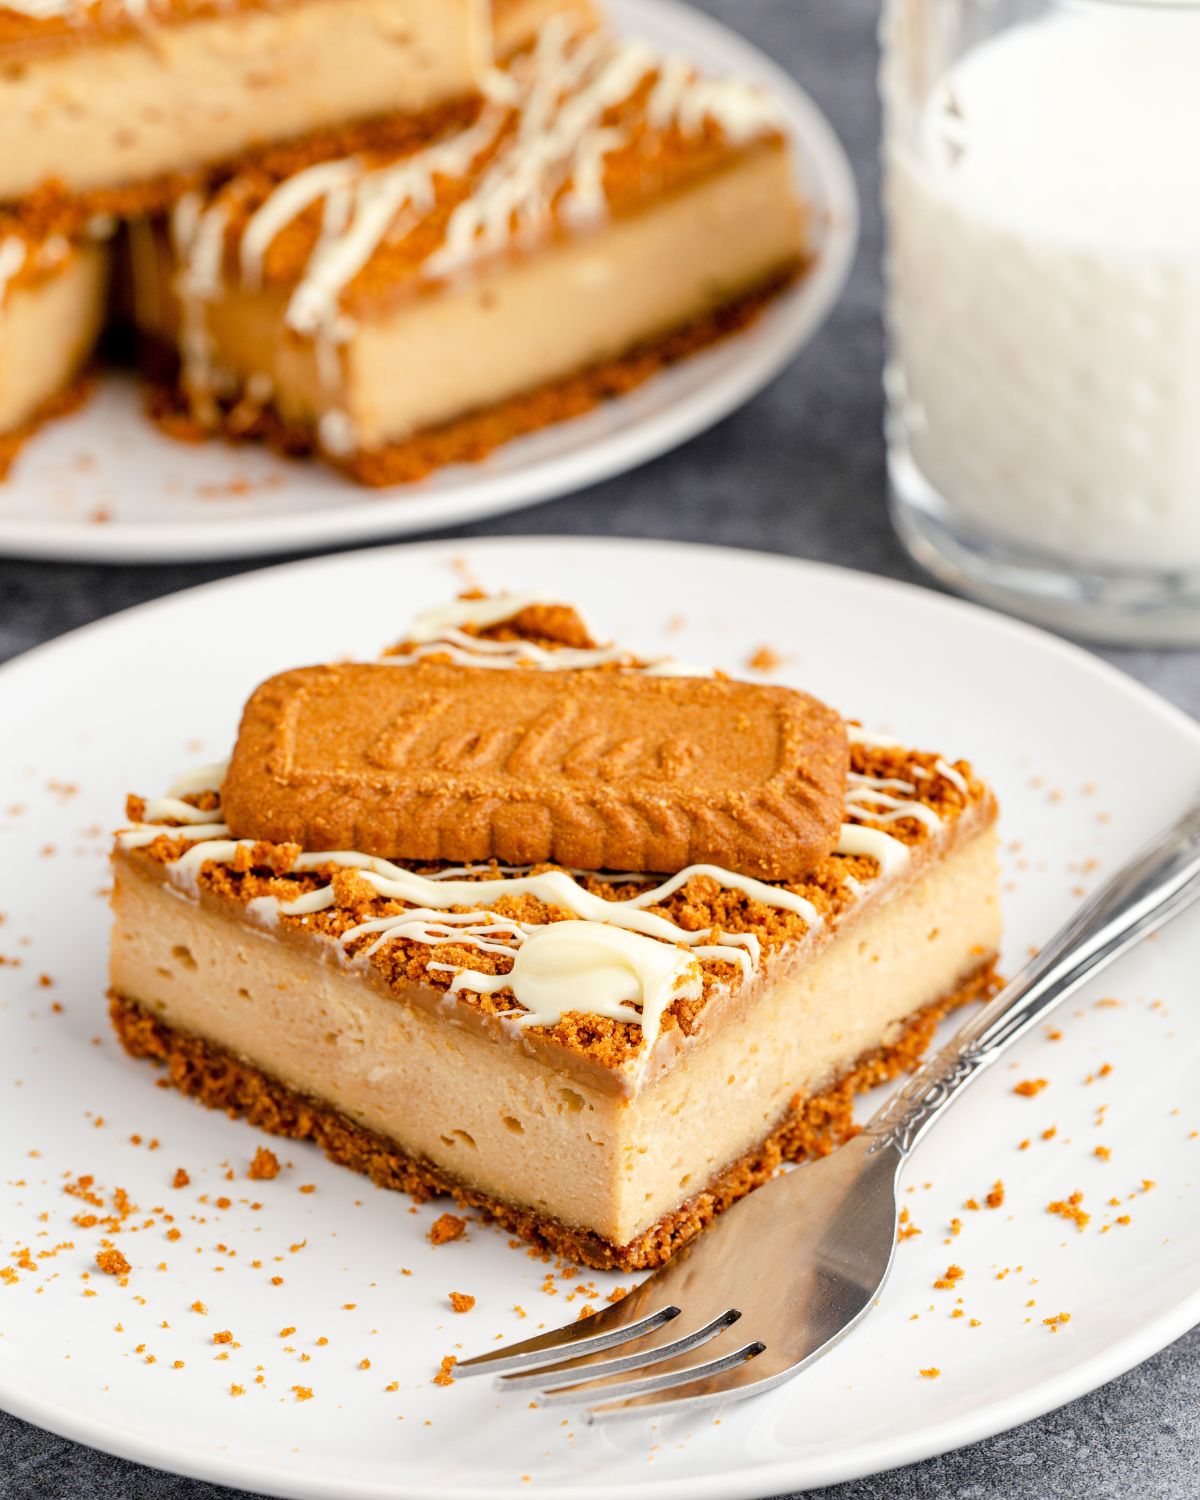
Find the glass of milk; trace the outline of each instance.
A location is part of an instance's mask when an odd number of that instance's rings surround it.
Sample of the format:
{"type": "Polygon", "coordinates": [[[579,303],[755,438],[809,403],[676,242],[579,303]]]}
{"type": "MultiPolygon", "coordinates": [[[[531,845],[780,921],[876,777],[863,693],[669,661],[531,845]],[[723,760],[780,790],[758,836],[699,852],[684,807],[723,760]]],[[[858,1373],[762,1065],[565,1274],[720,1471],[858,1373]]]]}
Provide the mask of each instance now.
{"type": "Polygon", "coordinates": [[[886,0],[882,34],[888,255],[888,443],[892,518],[911,555],[949,585],[1077,635],[1113,642],[1200,643],[1200,0],[886,0]]]}

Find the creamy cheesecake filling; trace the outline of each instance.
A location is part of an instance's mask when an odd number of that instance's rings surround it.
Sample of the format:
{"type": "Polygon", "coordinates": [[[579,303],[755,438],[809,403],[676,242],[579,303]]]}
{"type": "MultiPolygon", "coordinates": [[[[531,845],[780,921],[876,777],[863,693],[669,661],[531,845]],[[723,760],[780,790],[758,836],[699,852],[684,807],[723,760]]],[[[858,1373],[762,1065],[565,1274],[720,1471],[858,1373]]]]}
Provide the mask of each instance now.
{"type": "Polygon", "coordinates": [[[252,146],[397,111],[414,112],[480,89],[492,61],[486,0],[297,0],[278,7],[232,7],[178,24],[152,24],[133,33],[81,42],[0,71],[0,115],[6,122],[4,151],[0,155],[0,199],[17,199],[53,179],[76,193],[137,183],[236,155],[252,146]]]}
{"type": "Polygon", "coordinates": [[[994,833],[989,826],[843,925],[815,956],[789,955],[771,963],[754,992],[709,1026],[648,1086],[630,1095],[599,1086],[593,1074],[553,1063],[537,1048],[516,1044],[506,1027],[481,1025],[446,1002],[428,1009],[383,992],[362,974],[319,959],[315,939],[304,945],[191,899],[122,858],[117,867],[112,984],[167,1024],[219,1044],[296,1090],[324,1102],[470,1186],[624,1246],[769,1134],[797,1093],[815,1092],[841,1075],[922,1006],[952,991],[996,952],[999,927],[994,833]]]}
{"type": "Polygon", "coordinates": [[[109,268],[109,248],[95,242],[62,243],[61,252],[44,272],[28,279],[16,279],[32,253],[16,238],[0,241],[0,272],[5,250],[13,279],[7,288],[0,284],[0,435],[16,432],[35,420],[41,411],[75,379],[91,355],[104,322],[109,268]]]}

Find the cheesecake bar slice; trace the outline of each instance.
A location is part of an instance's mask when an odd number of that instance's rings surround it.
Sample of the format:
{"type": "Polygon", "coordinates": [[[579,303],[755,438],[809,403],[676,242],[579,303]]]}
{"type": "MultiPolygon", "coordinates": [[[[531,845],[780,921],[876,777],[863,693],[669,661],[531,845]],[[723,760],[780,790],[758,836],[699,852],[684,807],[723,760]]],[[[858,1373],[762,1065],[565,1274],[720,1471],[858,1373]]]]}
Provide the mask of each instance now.
{"type": "MultiPolygon", "coordinates": [[[[90,206],[120,211],[168,201],[179,177],[269,142],[308,136],[378,115],[420,112],[480,92],[493,60],[488,0],[220,0],[10,0],[0,7],[0,117],[6,121],[5,150],[0,155],[0,200],[18,200],[51,183],[90,206]]],[[[506,36],[515,42],[527,35],[521,9],[529,0],[498,0],[506,36]]]]}
{"type": "MultiPolygon", "coordinates": [[[[128,1052],[158,1061],[181,1090],[281,1135],[316,1141],[332,1158],[419,1198],[444,1191],[527,1239],[590,1265],[634,1270],[655,1266],[784,1162],[830,1150],[849,1133],[854,1093],[914,1064],[949,1008],[992,992],[999,927],[994,798],[967,763],[878,740],[800,695],[792,709],[821,730],[797,763],[820,837],[786,880],[759,880],[729,805],[788,765],[761,715],[771,690],[690,677],[660,695],[654,684],[678,669],[595,644],[571,610],[541,600],[468,600],[423,622],[379,670],[404,676],[405,707],[381,727],[377,712],[328,714],[310,680],[289,699],[282,736],[268,748],[243,726],[232,771],[207,767],[154,802],[133,797],[114,851],[111,1017],[128,1052]],[[308,784],[316,807],[354,809],[423,787],[429,806],[476,830],[542,823],[562,777],[575,773],[582,790],[605,786],[606,824],[655,819],[647,788],[684,786],[709,840],[710,859],[661,873],[504,864],[485,855],[460,863],[313,846],[306,812],[268,839],[256,837],[257,818],[277,819],[270,787],[308,784]],[[545,674],[570,703],[583,692],[587,713],[535,711],[524,684],[545,674]],[[615,715],[608,734],[590,707],[643,696],[642,730],[615,715]],[[722,739],[737,786],[704,747],[709,735],[722,739]],[[258,798],[237,806],[248,773],[258,777],[258,798]],[[468,723],[475,678],[482,712],[468,723]]],[[[784,806],[760,830],[788,842],[784,806]]],[[[606,839],[606,857],[622,865],[621,840],[606,839]]]]}
{"type": "Polygon", "coordinates": [[[72,239],[57,234],[39,235],[0,233],[0,478],[6,471],[24,438],[44,419],[70,409],[81,391],[80,380],[104,324],[110,253],[107,242],[97,236],[72,239]]]}
{"type": "Polygon", "coordinates": [[[382,485],[415,479],[446,463],[477,458],[512,437],[579,412],[748,320],[804,263],[807,243],[786,144],[772,100],[742,80],[704,78],[686,63],[555,13],[497,80],[480,115],[402,152],[366,150],[280,172],[259,167],[178,202],[169,226],[148,226],[132,240],[138,323],[156,345],[177,351],[189,417],[206,429],[269,438],[290,452],[316,449],[362,483],[382,485]]]}

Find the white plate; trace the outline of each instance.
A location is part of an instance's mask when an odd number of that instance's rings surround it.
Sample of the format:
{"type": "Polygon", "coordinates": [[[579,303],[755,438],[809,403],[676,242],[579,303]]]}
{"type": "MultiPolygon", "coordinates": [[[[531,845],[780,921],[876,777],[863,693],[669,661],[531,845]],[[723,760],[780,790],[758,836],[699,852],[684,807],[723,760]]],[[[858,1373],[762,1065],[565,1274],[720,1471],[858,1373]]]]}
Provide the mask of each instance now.
{"type": "Polygon", "coordinates": [[[144,417],[136,381],[125,375],[107,374],[94,398],[75,416],[48,425],[26,449],[0,493],[0,553],[61,560],[176,561],[313,549],[449,526],[517,509],[599,482],[658,456],[715,424],[760,391],[810,339],[835,301],[847,276],[857,237],[857,198],[849,164],[827,121],[805,92],[766,56],[727,29],[675,0],[612,0],[615,24],[668,50],[684,52],[717,72],[734,71],[763,82],[781,102],[795,146],[798,182],[814,205],[818,260],[813,270],[746,332],[662,373],[643,387],[584,416],[507,445],[479,464],[451,467],[423,482],[386,491],[367,491],[315,462],[286,461],[259,447],[185,446],[160,434],[144,417]]]}
{"type": "MultiPolygon", "coordinates": [[[[558,1323],[582,1305],[540,1291],[545,1268],[482,1225],[464,1242],[433,1249],[424,1236],[441,1205],[418,1210],[298,1145],[279,1148],[294,1166],[274,1182],[249,1183],[244,1169],[262,1135],[153,1086],[153,1069],[124,1057],[104,1022],[105,838],[127,789],[157,792],[177,768],[226,751],[244,694],[265,674],[292,664],[373,650],[401,632],[410,611],[443,599],[468,576],[491,588],[552,589],[583,603],[605,635],[738,671],[760,644],[785,656],[781,678],[803,684],[875,727],[973,759],[994,781],[1005,811],[1007,966],[1048,935],[1103,872],[1178,811],[1200,779],[1200,732],[1178,712],[1078,649],[970,606],[866,576],[751,554],[651,543],[506,540],[418,546],[319,560],[206,586],[77,632],[0,671],[0,723],[24,729],[0,737],[2,801],[25,807],[0,821],[0,952],[22,964],[0,967],[0,1260],[72,1242],[0,1292],[0,1403],[47,1428],[145,1462],[280,1495],[345,1497],[764,1496],[865,1474],[990,1435],[1087,1391],[1155,1351],[1200,1318],[1199,1011],[1192,1001],[1200,912],[1182,919],[1063,1009],[1061,1041],[1036,1034],[970,1094],[923,1148],[910,1176],[912,1218],[924,1233],[904,1243],[880,1309],[819,1367],[773,1395],[707,1420],[593,1429],[501,1398],[480,1383],[430,1384],[440,1356],[558,1323]],[[149,1226],[119,1240],[134,1269],[125,1289],[93,1268],[99,1230],[72,1226],[64,1173],[125,1187],[149,1226]],[[1078,1189],[1093,1217],[1085,1233],[1045,1209],[1078,1189]],[[951,1261],[963,1267],[963,1319],[950,1317],[957,1293],[930,1289],[951,1261]],[[1007,1188],[1003,1209],[965,1210],[1000,1178],[1007,1188]],[[478,1296],[470,1315],[449,1313],[450,1290],[478,1296]],[[1016,1080],[1047,1078],[1037,1098],[1014,1095],[1016,1080]],[[238,1341],[223,1361],[211,1335],[228,1328],[238,1341]],[[161,1207],[175,1214],[182,1238],[166,1240],[161,1207]],[[1056,1333],[1041,1321],[1065,1310],[1072,1320],[1056,1333]],[[178,1165],[192,1175],[188,1189],[169,1186],[178,1165]]],[[[619,1277],[587,1276],[605,1292],[619,1277]]]]}

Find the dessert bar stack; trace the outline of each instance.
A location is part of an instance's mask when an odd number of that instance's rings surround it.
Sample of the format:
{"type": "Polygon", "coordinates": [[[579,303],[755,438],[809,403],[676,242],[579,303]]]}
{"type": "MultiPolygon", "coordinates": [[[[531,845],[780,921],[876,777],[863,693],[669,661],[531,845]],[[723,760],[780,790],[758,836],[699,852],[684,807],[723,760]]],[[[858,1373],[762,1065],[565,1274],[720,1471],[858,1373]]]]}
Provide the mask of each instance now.
{"type": "Polygon", "coordinates": [[[592,0],[5,0],[0,0],[0,113],[7,145],[0,162],[0,435],[13,436],[64,402],[104,327],[114,281],[159,395],[156,408],[195,433],[270,440],[288,452],[317,452],[366,484],[393,484],[452,461],[477,458],[508,438],[579,412],[743,323],[806,263],[805,223],[774,102],[742,79],[705,76],[689,62],[612,32],[592,0]]]}
{"type": "MultiPolygon", "coordinates": [[[[307,141],[313,151],[342,132],[398,113],[414,118],[479,96],[492,61],[491,28],[484,0],[8,0],[0,6],[0,115],[5,143],[0,162],[0,434],[11,435],[60,402],[92,351],[106,316],[114,237],[123,218],[170,211],[183,195],[271,143],[307,141]]],[[[522,24],[536,25],[538,9],[522,0],[499,0],[500,32],[517,44],[522,24]]]]}

